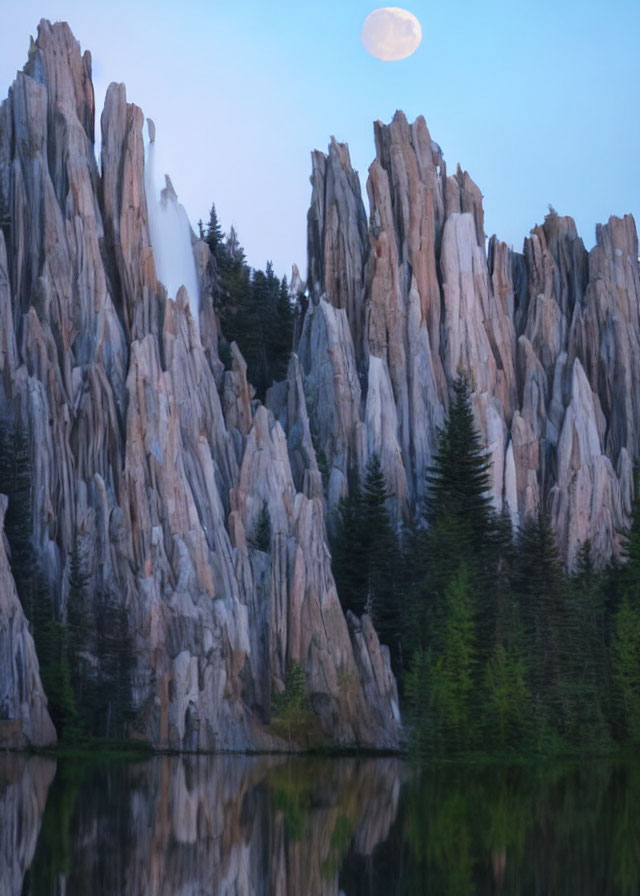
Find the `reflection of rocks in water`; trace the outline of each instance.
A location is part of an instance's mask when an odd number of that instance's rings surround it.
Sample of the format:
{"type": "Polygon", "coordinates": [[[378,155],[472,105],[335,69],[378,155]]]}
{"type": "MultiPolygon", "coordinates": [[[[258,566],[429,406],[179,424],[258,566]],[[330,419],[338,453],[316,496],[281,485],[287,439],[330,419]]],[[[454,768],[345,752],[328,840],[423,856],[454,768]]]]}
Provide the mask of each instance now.
{"type": "Polygon", "coordinates": [[[338,895],[338,871],[349,846],[366,855],[387,835],[396,813],[402,764],[396,760],[308,760],[267,757],[195,756],[182,758],[159,757],[137,765],[117,764],[89,771],[76,803],[74,854],[67,881],[67,893],[141,894],[193,896],[208,892],[228,896],[295,896],[310,893],[326,896],[338,895]]]}
{"type": "Polygon", "coordinates": [[[38,834],[49,788],[55,774],[56,764],[55,760],[0,752],[0,885],[3,896],[22,893],[23,879],[35,853],[38,834]]]}

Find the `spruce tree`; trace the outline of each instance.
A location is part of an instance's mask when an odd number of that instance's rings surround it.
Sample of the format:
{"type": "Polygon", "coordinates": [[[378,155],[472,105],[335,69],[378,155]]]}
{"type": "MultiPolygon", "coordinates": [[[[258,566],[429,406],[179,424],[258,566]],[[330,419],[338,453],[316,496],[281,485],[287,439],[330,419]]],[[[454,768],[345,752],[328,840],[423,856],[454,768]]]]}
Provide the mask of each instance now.
{"type": "Polygon", "coordinates": [[[382,642],[390,648],[394,669],[399,672],[400,642],[400,612],[397,580],[399,561],[399,546],[386,503],[391,496],[387,488],[378,455],[374,453],[367,464],[362,486],[356,481],[352,482],[349,496],[342,499],[339,504],[336,523],[336,532],[332,545],[333,571],[342,607],[359,615],[367,611],[382,642]]]}
{"type": "Polygon", "coordinates": [[[494,527],[494,517],[490,494],[490,461],[488,453],[483,447],[474,423],[469,379],[461,375],[453,383],[453,396],[445,426],[437,432],[436,446],[431,465],[426,475],[427,489],[424,505],[428,524],[434,526],[446,513],[455,520],[465,548],[479,554],[485,547],[494,527]]]}
{"type": "Polygon", "coordinates": [[[207,243],[214,258],[219,263],[220,259],[221,250],[224,246],[224,235],[220,226],[216,211],[215,204],[212,204],[208,223],[204,234],[204,238],[207,243]]]}
{"type": "Polygon", "coordinates": [[[396,582],[398,567],[398,544],[387,506],[391,494],[387,488],[379,457],[374,452],[367,465],[360,500],[360,539],[363,550],[366,569],[366,588],[365,607],[382,642],[390,648],[394,668],[399,669],[400,645],[400,612],[396,582]]]}
{"type": "Polygon", "coordinates": [[[474,423],[468,377],[460,375],[452,385],[453,396],[445,424],[438,432],[432,463],[426,474],[426,491],[423,507],[426,528],[411,539],[413,586],[411,590],[411,607],[408,617],[411,629],[406,633],[410,648],[437,646],[442,634],[446,613],[443,597],[449,582],[456,576],[462,562],[467,566],[474,596],[478,653],[483,661],[490,653],[495,635],[496,603],[496,574],[499,550],[498,527],[490,496],[489,457],[482,444],[474,423]]]}
{"type": "Polygon", "coordinates": [[[348,610],[358,615],[365,613],[367,580],[366,548],[362,539],[361,518],[361,491],[358,479],[354,476],[351,483],[348,494],[340,499],[336,513],[335,534],[332,543],[332,569],[340,601],[344,612],[348,610]]]}
{"type": "Polygon", "coordinates": [[[563,732],[565,703],[562,684],[563,662],[566,648],[567,620],[565,583],[555,538],[548,516],[541,510],[537,515],[526,520],[519,533],[514,586],[517,592],[526,653],[527,679],[541,729],[563,732]]]}

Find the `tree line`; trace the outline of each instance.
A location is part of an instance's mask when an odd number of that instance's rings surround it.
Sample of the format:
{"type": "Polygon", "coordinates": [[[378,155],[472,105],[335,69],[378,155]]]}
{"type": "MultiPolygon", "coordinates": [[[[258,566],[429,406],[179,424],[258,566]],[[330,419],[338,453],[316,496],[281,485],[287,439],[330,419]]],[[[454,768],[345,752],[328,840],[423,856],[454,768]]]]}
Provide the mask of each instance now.
{"type": "Polygon", "coordinates": [[[119,595],[112,593],[105,587],[91,588],[93,579],[81,563],[77,536],[65,563],[68,572],[66,592],[53,587],[41,565],[33,543],[33,472],[31,458],[31,441],[28,429],[5,420],[0,423],[0,493],[6,494],[9,500],[5,520],[5,532],[9,548],[9,563],[16,587],[35,645],[43,687],[48,699],[48,708],[60,740],[67,743],[93,737],[123,738],[133,717],[131,693],[134,658],[126,611],[119,595]]]}
{"type": "Polygon", "coordinates": [[[476,751],[553,753],[606,750],[615,745],[640,744],[640,500],[637,482],[630,529],[622,534],[623,548],[621,562],[613,558],[604,570],[596,571],[590,543],[582,544],[576,569],[570,576],[563,567],[549,520],[543,511],[531,518],[514,534],[508,510],[495,513],[490,496],[490,461],[474,425],[468,379],[460,376],[453,385],[453,396],[445,424],[438,433],[433,462],[426,475],[426,492],[419,524],[399,534],[393,528],[387,507],[389,495],[376,455],[339,505],[333,543],[334,574],[343,609],[370,613],[382,642],[388,644],[417,751],[428,756],[476,751]]]}
{"type": "Polygon", "coordinates": [[[297,312],[296,297],[291,296],[286,277],[280,279],[275,275],[272,263],[267,261],[265,270],[253,269],[246,263],[244,251],[239,242],[235,229],[232,225],[227,236],[223,232],[213,203],[206,227],[199,221],[200,238],[206,241],[211,251],[215,265],[214,303],[220,318],[223,335],[219,349],[221,359],[227,368],[230,363],[229,344],[236,341],[247,364],[247,376],[262,401],[273,381],[285,379],[292,346],[295,319],[297,312]]]}

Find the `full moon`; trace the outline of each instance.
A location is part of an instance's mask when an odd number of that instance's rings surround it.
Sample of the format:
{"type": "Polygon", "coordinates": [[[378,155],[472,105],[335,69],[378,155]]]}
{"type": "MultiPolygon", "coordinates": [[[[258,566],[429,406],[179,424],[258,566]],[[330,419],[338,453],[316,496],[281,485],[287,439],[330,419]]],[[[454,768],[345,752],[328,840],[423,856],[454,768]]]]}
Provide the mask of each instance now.
{"type": "Polygon", "coordinates": [[[372,11],[366,18],[363,24],[361,35],[362,42],[366,50],[375,57],[384,61],[396,61],[406,58],[415,52],[422,39],[422,30],[418,19],[411,13],[403,8],[393,7],[384,7],[372,11]]]}

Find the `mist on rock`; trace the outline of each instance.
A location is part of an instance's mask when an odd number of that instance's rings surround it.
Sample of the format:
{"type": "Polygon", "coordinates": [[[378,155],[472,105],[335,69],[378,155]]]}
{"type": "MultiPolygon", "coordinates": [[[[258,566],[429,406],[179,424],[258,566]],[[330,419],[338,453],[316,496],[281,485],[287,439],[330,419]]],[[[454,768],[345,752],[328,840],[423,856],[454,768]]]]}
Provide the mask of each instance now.
{"type": "Polygon", "coordinates": [[[157,276],[165,287],[170,298],[176,299],[180,287],[184,286],[188,295],[190,312],[198,329],[199,319],[199,287],[191,240],[191,229],[186,211],[179,201],[169,175],[164,174],[165,184],[163,188],[158,188],[158,177],[155,170],[155,124],[148,118],[149,140],[145,147],[145,168],[144,177],[147,200],[150,234],[157,276]]]}

